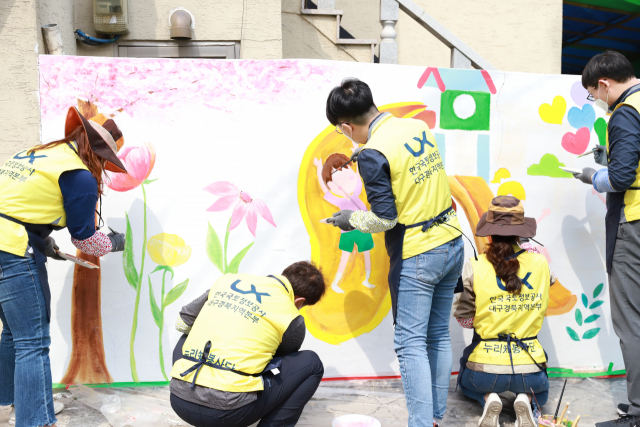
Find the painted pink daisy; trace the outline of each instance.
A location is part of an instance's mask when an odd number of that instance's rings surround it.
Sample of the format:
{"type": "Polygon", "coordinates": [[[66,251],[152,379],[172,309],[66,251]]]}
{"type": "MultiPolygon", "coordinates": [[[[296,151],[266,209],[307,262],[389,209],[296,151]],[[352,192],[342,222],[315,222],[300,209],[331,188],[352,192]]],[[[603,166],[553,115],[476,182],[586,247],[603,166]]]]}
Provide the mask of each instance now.
{"type": "Polygon", "coordinates": [[[225,181],[219,181],[211,184],[204,188],[204,190],[216,196],[220,196],[217,201],[206,210],[210,212],[220,212],[228,209],[234,204],[229,230],[232,230],[238,226],[246,215],[246,223],[249,231],[256,237],[257,215],[260,215],[264,219],[275,227],[277,227],[267,206],[263,201],[256,199],[252,199],[249,193],[241,191],[232,183],[225,181]]]}

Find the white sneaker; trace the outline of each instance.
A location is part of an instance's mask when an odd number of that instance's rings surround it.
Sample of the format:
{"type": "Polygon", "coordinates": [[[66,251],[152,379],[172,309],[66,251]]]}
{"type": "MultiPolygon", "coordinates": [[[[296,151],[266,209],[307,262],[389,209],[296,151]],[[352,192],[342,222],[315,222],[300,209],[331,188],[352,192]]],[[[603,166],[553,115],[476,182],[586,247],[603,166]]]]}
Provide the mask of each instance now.
{"type": "Polygon", "coordinates": [[[531,408],[531,403],[527,394],[522,393],[518,394],[514,403],[514,408],[516,415],[516,420],[515,427],[537,427],[538,424],[534,418],[531,408]]]}
{"type": "Polygon", "coordinates": [[[502,408],[502,403],[499,397],[496,393],[491,393],[487,399],[485,405],[483,414],[479,421],[479,427],[499,427],[499,416],[501,412],[502,408]]]}
{"type": "MultiPolygon", "coordinates": [[[[60,402],[55,402],[54,400],[54,413],[57,414],[61,412],[64,408],[64,404],[60,402]]],[[[9,418],[8,423],[10,425],[15,425],[15,410],[13,410],[9,418]]]]}

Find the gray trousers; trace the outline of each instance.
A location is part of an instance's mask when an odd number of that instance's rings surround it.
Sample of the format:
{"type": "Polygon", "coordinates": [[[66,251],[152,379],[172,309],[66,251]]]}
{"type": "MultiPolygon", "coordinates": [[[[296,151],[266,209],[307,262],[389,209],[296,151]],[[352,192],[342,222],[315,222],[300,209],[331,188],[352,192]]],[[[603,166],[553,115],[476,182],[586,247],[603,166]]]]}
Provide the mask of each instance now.
{"type": "Polygon", "coordinates": [[[631,222],[619,224],[613,257],[612,270],[609,276],[609,288],[611,304],[611,313],[615,333],[619,338],[627,375],[628,398],[630,402],[629,415],[640,416],[640,364],[639,360],[640,352],[640,220],[631,222]]]}

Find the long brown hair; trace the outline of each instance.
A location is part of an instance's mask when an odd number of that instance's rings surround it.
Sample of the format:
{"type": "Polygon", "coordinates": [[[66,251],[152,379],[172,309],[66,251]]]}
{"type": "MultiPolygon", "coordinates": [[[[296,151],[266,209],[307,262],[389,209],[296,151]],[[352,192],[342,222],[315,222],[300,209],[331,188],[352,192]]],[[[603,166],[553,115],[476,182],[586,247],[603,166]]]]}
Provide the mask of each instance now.
{"type": "Polygon", "coordinates": [[[82,161],[89,170],[98,183],[98,194],[100,197],[103,193],[103,178],[104,168],[106,161],[94,153],[90,147],[86,133],[82,126],[78,126],[64,139],[51,142],[33,148],[27,153],[30,154],[34,152],[56,147],[60,145],[76,141],[78,147],[77,152],[82,161]]]}
{"type": "Polygon", "coordinates": [[[487,259],[494,267],[497,277],[501,280],[509,294],[520,294],[522,286],[522,282],[517,276],[520,266],[517,256],[507,260],[506,258],[515,254],[513,246],[519,242],[518,236],[504,236],[492,235],[490,243],[486,246],[485,251],[487,259]]]}

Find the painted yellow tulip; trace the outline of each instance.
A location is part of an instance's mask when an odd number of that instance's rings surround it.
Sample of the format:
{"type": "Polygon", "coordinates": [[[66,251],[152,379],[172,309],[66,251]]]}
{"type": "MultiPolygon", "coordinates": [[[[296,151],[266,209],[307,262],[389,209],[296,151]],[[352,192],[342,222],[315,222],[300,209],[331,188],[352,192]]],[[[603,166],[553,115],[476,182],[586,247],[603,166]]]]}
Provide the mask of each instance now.
{"type": "Polygon", "coordinates": [[[175,267],[184,264],[190,258],[191,252],[191,247],[185,244],[185,241],[176,234],[161,233],[155,236],[154,236],[149,239],[147,249],[150,256],[155,263],[164,266],[175,267]]]}

